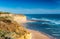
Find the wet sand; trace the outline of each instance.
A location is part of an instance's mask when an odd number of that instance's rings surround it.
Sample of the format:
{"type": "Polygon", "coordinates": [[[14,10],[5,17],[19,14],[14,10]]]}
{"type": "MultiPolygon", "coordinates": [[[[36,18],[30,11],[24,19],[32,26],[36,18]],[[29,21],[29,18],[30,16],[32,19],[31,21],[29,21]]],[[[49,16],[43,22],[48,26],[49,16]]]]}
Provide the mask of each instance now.
{"type": "Polygon", "coordinates": [[[32,38],[33,39],[55,39],[51,36],[46,35],[41,32],[36,31],[32,30],[28,30],[31,32],[32,38]]]}

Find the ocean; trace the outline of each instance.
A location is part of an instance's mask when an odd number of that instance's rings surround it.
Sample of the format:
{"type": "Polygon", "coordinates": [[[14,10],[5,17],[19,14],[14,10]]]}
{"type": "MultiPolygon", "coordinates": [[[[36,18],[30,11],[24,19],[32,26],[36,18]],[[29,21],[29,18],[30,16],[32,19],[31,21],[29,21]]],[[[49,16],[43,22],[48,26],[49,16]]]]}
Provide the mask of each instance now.
{"type": "Polygon", "coordinates": [[[32,20],[32,22],[29,22],[25,23],[25,27],[29,29],[36,30],[47,34],[57,39],[60,39],[60,14],[24,14],[26,15],[28,20],[32,20]],[[34,21],[34,22],[33,23],[33,21],[34,21]]]}

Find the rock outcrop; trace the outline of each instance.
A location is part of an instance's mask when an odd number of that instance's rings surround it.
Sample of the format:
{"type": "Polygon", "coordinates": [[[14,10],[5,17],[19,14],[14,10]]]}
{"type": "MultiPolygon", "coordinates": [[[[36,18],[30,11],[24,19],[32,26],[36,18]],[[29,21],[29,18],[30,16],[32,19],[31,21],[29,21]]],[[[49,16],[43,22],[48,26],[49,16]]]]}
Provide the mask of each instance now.
{"type": "Polygon", "coordinates": [[[6,17],[8,16],[14,18],[12,19],[18,23],[25,23],[26,21],[27,20],[25,15],[19,14],[7,14],[3,13],[5,14],[0,14],[0,18],[1,16],[6,17]],[[18,20],[18,21],[17,22],[17,20],[18,20]]]}
{"type": "Polygon", "coordinates": [[[31,33],[27,31],[24,27],[23,28],[22,25],[17,23],[17,22],[20,22],[20,21],[22,22],[22,21],[24,22],[24,21],[26,21],[26,17],[24,15],[16,15],[16,14],[15,15],[14,14],[0,14],[0,39],[31,39],[31,33]],[[20,19],[18,20],[18,19],[20,19]],[[19,21],[19,20],[21,20],[19,21]],[[22,17],[23,17],[23,18],[22,17]],[[25,18],[24,18],[25,17],[25,18]],[[24,20],[25,19],[25,20],[24,20]]]}

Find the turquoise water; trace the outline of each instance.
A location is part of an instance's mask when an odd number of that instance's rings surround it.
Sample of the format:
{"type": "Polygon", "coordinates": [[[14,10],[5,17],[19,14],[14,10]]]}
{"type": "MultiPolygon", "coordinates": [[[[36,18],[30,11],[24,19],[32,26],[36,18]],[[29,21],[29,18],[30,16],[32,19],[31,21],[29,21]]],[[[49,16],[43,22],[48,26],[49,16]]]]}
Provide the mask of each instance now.
{"type": "Polygon", "coordinates": [[[24,14],[26,15],[28,20],[31,20],[36,22],[29,22],[25,24],[26,28],[32,29],[35,30],[46,33],[47,34],[52,36],[57,39],[60,39],[60,14],[24,14]]]}

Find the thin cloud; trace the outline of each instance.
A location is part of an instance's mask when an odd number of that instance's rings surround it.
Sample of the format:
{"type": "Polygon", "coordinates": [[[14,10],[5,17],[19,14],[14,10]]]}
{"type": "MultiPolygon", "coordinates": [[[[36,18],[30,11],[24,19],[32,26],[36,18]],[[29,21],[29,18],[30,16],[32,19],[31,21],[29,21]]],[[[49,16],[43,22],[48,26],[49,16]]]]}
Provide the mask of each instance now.
{"type": "Polygon", "coordinates": [[[52,9],[32,9],[20,8],[4,8],[0,7],[0,11],[7,12],[17,13],[24,14],[53,14],[51,13],[55,14],[53,13],[60,14],[60,10],[52,9]]]}

